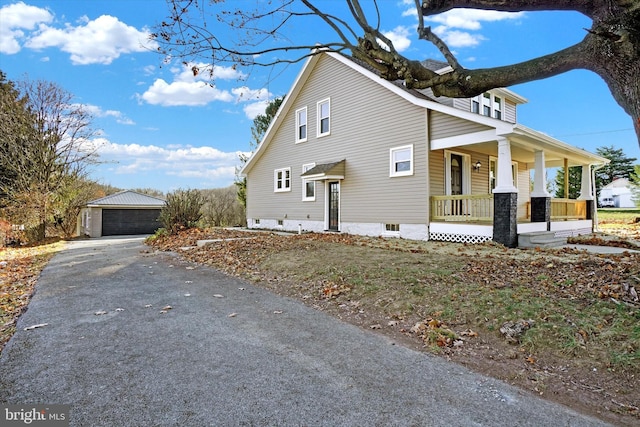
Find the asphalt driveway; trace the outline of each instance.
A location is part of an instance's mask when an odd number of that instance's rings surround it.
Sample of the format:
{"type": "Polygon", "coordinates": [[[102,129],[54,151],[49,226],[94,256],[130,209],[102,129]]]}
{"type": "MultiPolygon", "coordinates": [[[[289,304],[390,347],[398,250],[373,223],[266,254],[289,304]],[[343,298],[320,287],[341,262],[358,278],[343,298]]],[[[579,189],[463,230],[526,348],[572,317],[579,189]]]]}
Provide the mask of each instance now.
{"type": "Polygon", "coordinates": [[[603,423],[445,361],[395,344],[376,334],[342,322],[292,300],[275,295],[217,271],[183,261],[174,254],[146,253],[142,238],[105,238],[70,242],[64,251],[56,255],[43,271],[28,309],[18,323],[18,330],[0,357],[0,402],[14,404],[71,404],[70,425],[77,426],[552,426],[599,426],[603,423]]]}

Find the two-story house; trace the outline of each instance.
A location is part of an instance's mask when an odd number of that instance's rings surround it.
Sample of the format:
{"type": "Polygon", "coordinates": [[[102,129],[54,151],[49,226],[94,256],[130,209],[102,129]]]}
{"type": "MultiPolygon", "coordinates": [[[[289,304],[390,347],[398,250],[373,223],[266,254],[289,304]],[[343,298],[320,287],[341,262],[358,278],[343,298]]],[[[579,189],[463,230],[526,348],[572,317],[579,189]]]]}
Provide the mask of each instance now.
{"type": "MultiPolygon", "coordinates": [[[[409,90],[400,83],[387,81],[352,59],[336,53],[323,52],[308,59],[286,97],[259,146],[241,172],[247,179],[247,222],[249,227],[298,231],[332,231],[363,235],[400,237],[409,239],[478,242],[493,240],[511,247],[517,245],[518,233],[545,231],[566,235],[592,232],[593,222],[592,166],[607,163],[607,159],[577,148],[517,123],[517,106],[527,100],[507,89],[495,89],[472,99],[435,98],[430,91],[409,90]],[[579,200],[553,200],[546,188],[545,168],[583,166],[582,193],[579,200]]],[[[446,64],[428,60],[425,65],[436,70],[446,70],[446,64]]]]}

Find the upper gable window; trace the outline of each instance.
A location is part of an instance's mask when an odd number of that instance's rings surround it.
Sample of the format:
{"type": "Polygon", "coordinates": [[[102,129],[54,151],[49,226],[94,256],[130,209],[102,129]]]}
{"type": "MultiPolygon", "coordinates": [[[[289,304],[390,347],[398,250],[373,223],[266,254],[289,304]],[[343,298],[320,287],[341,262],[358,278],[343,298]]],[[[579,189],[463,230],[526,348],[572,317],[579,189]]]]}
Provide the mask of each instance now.
{"type": "Polygon", "coordinates": [[[317,123],[317,136],[324,136],[330,134],[330,99],[326,99],[321,101],[317,105],[317,116],[318,114],[317,123]]]}
{"type": "Polygon", "coordinates": [[[408,145],[390,149],[390,177],[408,176],[413,174],[413,145],[408,145]]]}
{"type": "Polygon", "coordinates": [[[502,101],[500,97],[495,96],[493,102],[494,117],[497,119],[502,119],[502,101]]]}
{"type": "Polygon", "coordinates": [[[296,110],[296,142],[303,142],[307,141],[307,107],[301,108],[303,109],[296,110]]]}
{"type": "Polygon", "coordinates": [[[475,113],[484,115],[488,117],[491,117],[502,120],[502,108],[503,100],[499,97],[492,94],[488,92],[486,92],[481,95],[472,98],[471,103],[471,111],[475,113]]]}
{"type": "Polygon", "coordinates": [[[283,168],[274,170],[274,192],[280,192],[291,191],[291,168],[283,168]]]}

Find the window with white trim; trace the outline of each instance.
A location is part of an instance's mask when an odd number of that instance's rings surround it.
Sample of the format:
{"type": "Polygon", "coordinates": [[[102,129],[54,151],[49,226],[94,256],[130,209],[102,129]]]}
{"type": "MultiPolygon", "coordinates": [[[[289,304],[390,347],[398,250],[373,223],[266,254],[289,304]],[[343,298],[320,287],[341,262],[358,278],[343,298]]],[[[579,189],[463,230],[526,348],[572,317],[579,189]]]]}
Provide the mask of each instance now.
{"type": "Polygon", "coordinates": [[[291,191],[291,168],[283,168],[274,170],[274,192],[280,192],[291,191]]]}
{"type": "Polygon", "coordinates": [[[413,145],[407,145],[390,149],[390,177],[408,176],[413,174],[413,145]]]}
{"type": "MultiPolygon", "coordinates": [[[[497,158],[492,156],[489,159],[489,191],[492,192],[492,190],[496,188],[497,184],[497,158]]],[[[514,187],[518,189],[518,163],[512,160],[512,182],[514,187]]]]}
{"type": "MultiPolygon", "coordinates": [[[[303,192],[302,201],[315,201],[315,181],[303,179],[302,182],[302,194],[303,192]]],[[[304,164],[302,167],[302,173],[306,172],[312,168],[315,167],[315,163],[308,164],[304,164]]]]}
{"type": "Polygon", "coordinates": [[[296,111],[296,143],[303,142],[307,141],[307,106],[296,111]]]}
{"type": "Polygon", "coordinates": [[[502,98],[494,95],[489,92],[486,92],[471,99],[471,110],[473,113],[480,114],[502,120],[503,102],[502,98]]]}
{"type": "Polygon", "coordinates": [[[502,101],[500,97],[494,96],[493,100],[493,104],[494,118],[502,120],[502,101]]]}
{"type": "Polygon", "coordinates": [[[385,224],[385,231],[388,232],[399,232],[400,230],[400,225],[395,223],[389,223],[385,224]]]}
{"type": "Polygon", "coordinates": [[[330,134],[330,99],[325,99],[317,103],[317,136],[324,136],[330,134]]]}

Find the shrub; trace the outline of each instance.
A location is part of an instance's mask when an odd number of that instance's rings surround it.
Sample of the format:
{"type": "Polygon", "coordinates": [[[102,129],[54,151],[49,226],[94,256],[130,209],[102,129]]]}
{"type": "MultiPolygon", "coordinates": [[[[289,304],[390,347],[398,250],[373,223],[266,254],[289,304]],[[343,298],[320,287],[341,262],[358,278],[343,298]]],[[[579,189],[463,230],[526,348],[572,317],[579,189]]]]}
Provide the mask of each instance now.
{"type": "Polygon", "coordinates": [[[159,218],[161,224],[170,234],[174,234],[180,230],[196,227],[198,222],[202,216],[202,207],[204,203],[204,198],[199,190],[191,189],[189,190],[177,190],[167,195],[165,206],[162,209],[159,218]]]}

